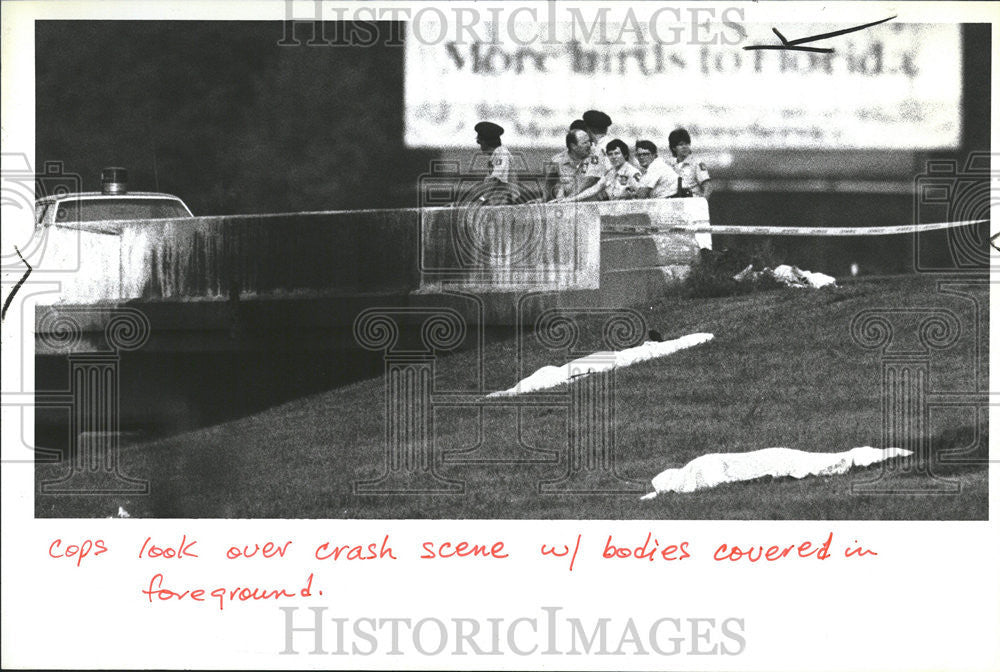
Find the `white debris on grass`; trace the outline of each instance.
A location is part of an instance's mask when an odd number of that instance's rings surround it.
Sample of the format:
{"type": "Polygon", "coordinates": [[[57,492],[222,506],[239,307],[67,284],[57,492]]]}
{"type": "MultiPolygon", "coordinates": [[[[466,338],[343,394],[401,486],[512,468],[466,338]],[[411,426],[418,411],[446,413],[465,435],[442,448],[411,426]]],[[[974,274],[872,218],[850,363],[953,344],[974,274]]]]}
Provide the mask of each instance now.
{"type": "Polygon", "coordinates": [[[715,335],[708,333],[694,333],[669,341],[648,341],[638,346],[620,351],[599,351],[560,366],[544,366],[509,389],[490,393],[487,397],[502,397],[528,393],[558,386],[587,375],[617,368],[622,368],[641,362],[665,356],[712,340],[715,335]]]}
{"type": "Polygon", "coordinates": [[[806,286],[816,288],[820,288],[828,286],[835,285],[835,278],[822,273],[803,270],[789,265],[780,265],[773,270],[773,274],[776,280],[780,281],[790,286],[806,286]]]}
{"type": "Polygon", "coordinates": [[[114,519],[115,517],[120,518],[131,518],[130,514],[121,506],[119,506],[117,516],[108,516],[107,519],[114,519]]]}
{"type": "Polygon", "coordinates": [[[785,448],[770,448],[743,453],[715,453],[703,455],[696,458],[683,467],[664,470],[651,480],[655,491],[646,495],[641,499],[653,499],[660,493],[672,492],[687,493],[714,487],[724,483],[752,480],[766,476],[802,478],[806,476],[844,474],[853,467],[863,467],[892,458],[911,455],[913,451],[897,448],[879,449],[867,446],[837,453],[818,453],[785,448]]]}
{"type": "Polygon", "coordinates": [[[130,518],[130,514],[121,506],[119,506],[118,513],[118,517],[121,518],[130,518]]]}
{"type": "Polygon", "coordinates": [[[768,277],[780,283],[790,287],[802,287],[821,288],[829,286],[836,286],[835,278],[822,273],[803,270],[789,265],[780,265],[773,269],[767,268],[760,271],[753,271],[753,265],[749,265],[744,269],[732,277],[739,283],[749,279],[757,279],[761,277],[768,277]]]}

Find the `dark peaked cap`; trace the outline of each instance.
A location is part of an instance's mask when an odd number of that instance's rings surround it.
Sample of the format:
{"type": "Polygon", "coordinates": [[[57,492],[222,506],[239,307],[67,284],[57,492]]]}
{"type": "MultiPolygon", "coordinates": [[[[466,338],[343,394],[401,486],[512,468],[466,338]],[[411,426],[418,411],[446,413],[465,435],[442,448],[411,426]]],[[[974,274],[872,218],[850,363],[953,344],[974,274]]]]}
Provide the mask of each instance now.
{"type": "Polygon", "coordinates": [[[583,120],[590,128],[606,128],[613,124],[610,117],[603,112],[595,110],[589,110],[583,114],[583,120]]]}
{"type": "Polygon", "coordinates": [[[504,128],[494,123],[487,121],[482,121],[475,125],[474,129],[478,135],[484,138],[499,138],[504,132],[504,128]]]}

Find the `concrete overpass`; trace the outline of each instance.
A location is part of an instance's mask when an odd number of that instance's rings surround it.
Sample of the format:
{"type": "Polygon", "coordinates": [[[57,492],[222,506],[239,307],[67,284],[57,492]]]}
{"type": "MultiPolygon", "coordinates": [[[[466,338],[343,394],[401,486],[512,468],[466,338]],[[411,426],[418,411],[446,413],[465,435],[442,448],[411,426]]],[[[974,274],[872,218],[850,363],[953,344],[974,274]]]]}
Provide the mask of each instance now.
{"type": "Polygon", "coordinates": [[[149,337],[144,347],[152,351],[266,350],[275,347],[336,349],[352,346],[349,330],[359,312],[374,306],[454,309],[470,324],[501,326],[531,323],[542,310],[556,306],[624,307],[660,297],[683,279],[702,246],[710,246],[709,236],[669,230],[679,224],[708,224],[708,201],[693,198],[585,203],[319,212],[100,223],[50,227],[45,233],[42,268],[70,269],[61,291],[36,310],[36,345],[39,355],[102,350],[103,333],[114,308],[138,309],[148,321],[149,337]],[[63,329],[77,330],[80,336],[69,340],[58,336],[63,329]]]}

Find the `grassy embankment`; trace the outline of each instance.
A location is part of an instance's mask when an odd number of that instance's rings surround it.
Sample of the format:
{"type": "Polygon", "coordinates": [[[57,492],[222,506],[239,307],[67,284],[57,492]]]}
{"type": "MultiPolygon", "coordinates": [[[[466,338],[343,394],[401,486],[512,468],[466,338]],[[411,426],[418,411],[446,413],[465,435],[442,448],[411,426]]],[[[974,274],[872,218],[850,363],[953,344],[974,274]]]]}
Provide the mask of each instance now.
{"type": "MultiPolygon", "coordinates": [[[[474,410],[449,410],[435,414],[437,445],[444,452],[474,449],[468,456],[481,458],[544,458],[529,447],[558,456],[559,463],[441,464],[438,471],[447,478],[465,481],[465,495],[354,496],[352,482],[379,476],[383,460],[384,387],[380,377],[286,403],[259,414],[150,443],[122,446],[122,469],[127,474],[151,479],[151,494],[147,496],[36,496],[36,515],[47,516],[113,516],[121,505],[136,517],[308,517],[308,518],[986,519],[988,506],[985,425],[977,444],[967,448],[978,465],[935,464],[934,470],[961,488],[955,495],[853,495],[852,486],[884,475],[887,481],[908,487],[926,487],[931,479],[904,469],[886,474],[880,467],[858,470],[844,476],[773,480],[769,478],[686,495],[664,495],[641,503],[637,495],[539,495],[538,481],[551,480],[566,471],[566,415],[557,409],[527,409],[519,432],[514,411],[488,411],[480,444],[474,410]]],[[[976,361],[972,303],[936,292],[934,280],[917,276],[865,280],[825,291],[779,289],[714,299],[669,298],[654,306],[641,306],[649,324],[669,339],[693,332],[715,333],[715,341],[615,373],[618,473],[637,482],[641,493],[649,490],[648,479],[708,452],[737,452],[782,445],[803,450],[836,452],[867,444],[881,447],[881,354],[857,346],[850,334],[851,319],[864,308],[949,307],[963,323],[962,338],[950,349],[932,353],[931,391],[969,391],[977,366],[981,381],[986,375],[987,343],[976,361]]],[[[970,411],[931,413],[932,444],[935,455],[976,444],[976,417],[970,411]]],[[[487,390],[504,389],[517,382],[516,344],[513,339],[487,343],[483,356],[487,390]]],[[[442,356],[438,361],[437,390],[471,389],[480,355],[469,350],[442,356]]],[[[543,350],[532,337],[525,352],[525,374],[544,364],[560,364],[568,357],[543,350]]],[[[37,465],[36,484],[65,472],[65,465],[37,465]]],[[[901,339],[909,330],[904,325],[896,331],[901,339]]]]}

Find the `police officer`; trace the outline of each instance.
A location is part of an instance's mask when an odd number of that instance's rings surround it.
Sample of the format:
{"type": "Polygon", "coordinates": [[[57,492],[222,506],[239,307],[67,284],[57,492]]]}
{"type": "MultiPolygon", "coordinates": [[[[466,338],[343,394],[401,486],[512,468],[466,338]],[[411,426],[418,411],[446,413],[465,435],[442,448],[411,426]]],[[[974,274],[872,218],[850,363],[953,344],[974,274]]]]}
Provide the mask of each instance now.
{"type": "Polygon", "coordinates": [[[609,127],[612,125],[612,120],[606,113],[596,110],[588,110],[583,115],[583,120],[591,137],[594,149],[601,161],[603,171],[606,172],[613,167],[607,156],[607,145],[612,138],[607,135],[609,127]]]}
{"type": "Polygon", "coordinates": [[[502,145],[501,137],[504,132],[503,126],[487,121],[482,121],[476,124],[474,128],[477,134],[476,141],[482,151],[490,155],[488,173],[484,181],[495,181],[508,185],[516,180],[511,167],[511,152],[502,145]]]}
{"type": "Polygon", "coordinates": [[[558,199],[574,196],[587,189],[599,181],[604,173],[597,155],[592,150],[590,135],[584,130],[578,128],[568,131],[566,138],[566,149],[552,157],[550,164],[551,198],[558,199]]]}
{"type": "Polygon", "coordinates": [[[677,190],[678,176],[672,167],[658,157],[658,148],[654,143],[648,140],[638,140],[635,145],[635,151],[636,159],[643,174],[642,175],[636,197],[641,199],[650,198],[665,198],[674,195],[677,190]]]}
{"type": "Polygon", "coordinates": [[[680,179],[681,189],[678,195],[689,195],[709,197],[712,191],[712,186],[706,164],[692,154],[690,135],[686,129],[678,128],[671,132],[668,137],[669,146],[674,158],[673,167],[680,179]]]}
{"type": "Polygon", "coordinates": [[[630,152],[626,143],[619,139],[612,139],[607,146],[607,154],[612,167],[599,181],[590,187],[574,195],[568,196],[560,200],[569,202],[587,200],[601,195],[610,200],[632,199],[636,197],[639,189],[642,176],[642,172],[628,161],[630,152]]]}

